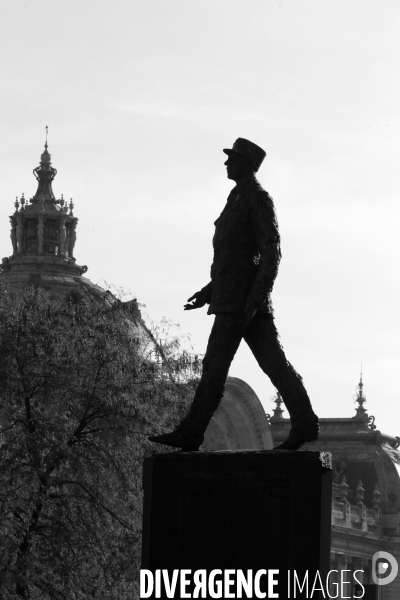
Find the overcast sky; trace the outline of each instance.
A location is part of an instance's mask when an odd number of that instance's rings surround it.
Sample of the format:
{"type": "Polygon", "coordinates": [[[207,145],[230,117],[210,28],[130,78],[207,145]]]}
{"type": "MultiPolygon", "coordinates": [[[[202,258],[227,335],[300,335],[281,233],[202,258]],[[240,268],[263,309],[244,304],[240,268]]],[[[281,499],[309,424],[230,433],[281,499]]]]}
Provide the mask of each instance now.
{"type": "MultiPolygon", "coordinates": [[[[400,3],[394,0],[15,0],[2,3],[0,24],[1,66],[0,212],[1,256],[11,255],[9,218],[16,195],[30,197],[37,191],[32,169],[38,165],[48,124],[52,164],[59,170],[53,186],[56,196],[73,197],[79,224],[75,257],[89,268],[87,275],[93,282],[105,281],[134,294],[153,320],[168,316],[191,336],[195,351],[204,354],[213,319],[203,310],[183,312],[185,300],[209,281],[214,225],[233,183],[226,178],[222,148],[231,146],[237,137],[246,137],[266,149],[267,157],[259,172],[259,180],[274,199],[282,238],[282,261],[273,294],[277,325],[288,358],[303,377],[316,412],[322,417],[349,417],[355,414],[354,396],[362,362],[368,413],[375,415],[378,430],[400,436],[400,251],[399,223],[400,157],[400,3]]],[[[274,389],[243,342],[229,373],[244,380],[254,389],[269,413],[274,389]]]]}

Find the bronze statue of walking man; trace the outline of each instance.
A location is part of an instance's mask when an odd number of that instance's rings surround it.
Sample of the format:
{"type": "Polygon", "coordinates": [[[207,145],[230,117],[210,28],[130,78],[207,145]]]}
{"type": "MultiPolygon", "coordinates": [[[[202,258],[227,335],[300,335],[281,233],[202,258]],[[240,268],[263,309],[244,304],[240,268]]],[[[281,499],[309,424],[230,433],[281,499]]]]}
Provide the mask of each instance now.
{"type": "Polygon", "coordinates": [[[204,358],[202,376],[197,388],[189,412],[173,432],[148,438],[152,441],[189,451],[197,451],[204,440],[204,433],[211,418],[221,401],[230,365],[242,339],[246,341],[260,366],[280,393],[290,415],[292,426],[288,438],[276,449],[295,450],[318,437],[319,426],[300,376],[287,360],[278,339],[278,334],[274,321],[270,296],[281,257],[279,232],[273,201],[254,176],[266,156],[264,149],[245,139],[238,138],[231,149],[223,149],[228,156],[226,161],[227,177],[237,183],[228,196],[226,205],[215,223],[216,228],[213,240],[214,253],[210,283],[188,299],[185,310],[198,309],[209,303],[208,314],[215,314],[215,319],[204,358]]]}

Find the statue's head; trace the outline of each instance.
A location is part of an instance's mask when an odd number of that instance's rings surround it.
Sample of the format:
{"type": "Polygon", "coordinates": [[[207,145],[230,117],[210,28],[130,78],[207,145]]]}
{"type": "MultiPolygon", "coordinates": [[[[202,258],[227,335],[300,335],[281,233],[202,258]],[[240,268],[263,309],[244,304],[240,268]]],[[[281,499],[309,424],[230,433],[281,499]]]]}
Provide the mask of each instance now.
{"type": "Polygon", "coordinates": [[[228,178],[237,181],[249,175],[256,173],[261,165],[267,153],[261,148],[247,139],[239,138],[234,143],[231,149],[224,149],[223,152],[229,156],[225,164],[227,168],[227,174],[228,178]]]}

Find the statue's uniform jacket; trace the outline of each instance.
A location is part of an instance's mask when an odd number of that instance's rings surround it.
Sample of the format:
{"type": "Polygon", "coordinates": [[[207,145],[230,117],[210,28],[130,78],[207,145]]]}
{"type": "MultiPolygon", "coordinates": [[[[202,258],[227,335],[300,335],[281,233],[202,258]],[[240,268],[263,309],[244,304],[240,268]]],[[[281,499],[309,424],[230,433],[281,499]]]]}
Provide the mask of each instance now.
{"type": "Polygon", "coordinates": [[[229,195],[226,206],[215,223],[216,228],[213,240],[214,257],[211,269],[211,282],[206,286],[210,303],[208,314],[229,313],[244,313],[248,297],[252,298],[261,312],[272,312],[270,294],[276,277],[281,256],[280,249],[280,239],[277,220],[272,199],[252,175],[235,186],[229,195]]]}

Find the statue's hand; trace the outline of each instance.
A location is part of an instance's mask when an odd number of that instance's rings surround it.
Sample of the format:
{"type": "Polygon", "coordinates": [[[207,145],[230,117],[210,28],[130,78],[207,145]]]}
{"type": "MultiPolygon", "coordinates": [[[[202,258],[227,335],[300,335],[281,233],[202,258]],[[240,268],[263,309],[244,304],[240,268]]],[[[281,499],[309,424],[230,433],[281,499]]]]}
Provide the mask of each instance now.
{"type": "Polygon", "coordinates": [[[191,304],[185,304],[184,306],[184,310],[190,310],[200,308],[204,306],[207,302],[207,294],[205,290],[205,288],[203,288],[203,289],[197,292],[189,298],[187,302],[189,303],[193,301],[195,301],[191,304]]]}
{"type": "Polygon", "coordinates": [[[256,313],[256,312],[259,307],[257,302],[253,299],[249,297],[247,300],[245,310],[245,316],[244,325],[245,329],[251,322],[256,313]]]}

